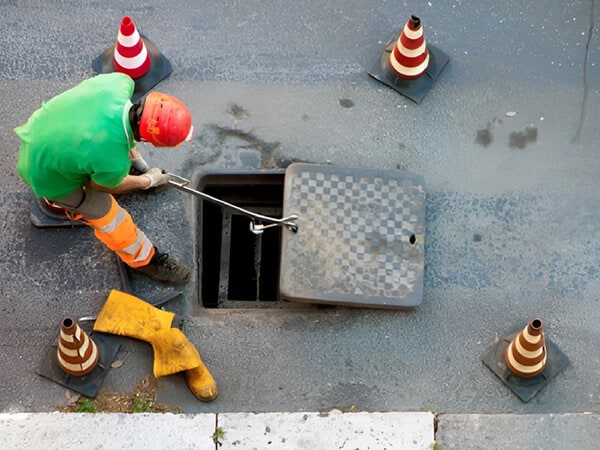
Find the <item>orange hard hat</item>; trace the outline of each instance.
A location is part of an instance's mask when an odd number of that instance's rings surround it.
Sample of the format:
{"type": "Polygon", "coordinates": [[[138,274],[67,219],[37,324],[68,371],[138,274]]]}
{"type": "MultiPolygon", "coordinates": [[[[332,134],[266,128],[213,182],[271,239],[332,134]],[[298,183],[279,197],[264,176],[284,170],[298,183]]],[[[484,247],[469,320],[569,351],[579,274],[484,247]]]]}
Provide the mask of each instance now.
{"type": "Polygon", "coordinates": [[[153,92],[147,95],[145,101],[139,124],[139,134],[141,139],[148,142],[158,147],[171,147],[176,146],[185,141],[191,141],[193,134],[192,118],[188,109],[181,101],[174,97],[163,93],[153,92]]]}

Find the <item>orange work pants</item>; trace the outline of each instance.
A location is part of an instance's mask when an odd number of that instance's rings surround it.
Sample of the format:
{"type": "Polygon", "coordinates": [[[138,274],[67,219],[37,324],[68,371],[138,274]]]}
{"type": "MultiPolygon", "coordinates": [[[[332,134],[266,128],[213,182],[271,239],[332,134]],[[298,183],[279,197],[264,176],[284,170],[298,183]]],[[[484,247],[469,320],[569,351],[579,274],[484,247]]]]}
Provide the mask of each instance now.
{"type": "Polygon", "coordinates": [[[118,204],[113,195],[91,189],[87,187],[79,190],[66,197],[54,201],[64,208],[76,219],[81,220],[86,224],[94,229],[95,236],[109,248],[117,253],[124,263],[133,268],[144,266],[148,264],[155,252],[153,244],[135,224],[130,214],[118,204]]]}

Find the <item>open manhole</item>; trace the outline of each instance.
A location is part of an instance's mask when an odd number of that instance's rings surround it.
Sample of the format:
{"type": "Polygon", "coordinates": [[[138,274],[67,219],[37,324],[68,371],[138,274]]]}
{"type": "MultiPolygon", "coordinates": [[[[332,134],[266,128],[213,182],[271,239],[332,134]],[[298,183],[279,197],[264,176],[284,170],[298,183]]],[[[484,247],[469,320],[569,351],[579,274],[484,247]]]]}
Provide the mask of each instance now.
{"type": "Polygon", "coordinates": [[[272,227],[257,235],[251,231],[249,218],[237,211],[205,200],[199,202],[197,219],[198,295],[204,307],[236,307],[318,305],[341,305],[392,308],[412,307],[421,303],[424,265],[424,234],[425,200],[424,181],[421,176],[406,172],[348,168],[295,163],[285,170],[207,173],[200,177],[197,191],[261,215],[276,218],[295,216],[296,228],[272,227]]]}
{"type": "MultiPolygon", "coordinates": [[[[279,306],[278,291],[281,239],[281,228],[272,228],[258,235],[251,232],[249,226],[249,218],[206,201],[200,201],[197,211],[199,273],[198,296],[203,306],[208,308],[279,306]]],[[[238,172],[229,171],[225,173],[207,173],[200,178],[197,190],[253,212],[273,217],[281,217],[283,202],[284,171],[238,172]]]]}

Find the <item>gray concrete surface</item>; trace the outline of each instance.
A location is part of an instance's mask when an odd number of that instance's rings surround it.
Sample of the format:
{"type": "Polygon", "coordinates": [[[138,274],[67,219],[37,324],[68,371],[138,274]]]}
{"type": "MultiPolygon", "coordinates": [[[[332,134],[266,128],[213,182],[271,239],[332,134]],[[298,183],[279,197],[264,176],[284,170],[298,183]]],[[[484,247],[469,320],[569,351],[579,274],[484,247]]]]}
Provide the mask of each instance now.
{"type": "Polygon", "coordinates": [[[5,448],[77,449],[82,447],[104,449],[142,448],[149,449],[243,449],[326,449],[338,448],[428,450],[434,446],[434,416],[427,412],[408,413],[391,412],[385,413],[343,413],[339,411],[328,413],[285,413],[251,414],[243,413],[178,415],[136,414],[95,414],[23,413],[10,415],[0,414],[0,444],[5,448]]]}
{"type": "Polygon", "coordinates": [[[520,415],[508,414],[486,415],[443,415],[438,418],[438,426],[435,440],[442,449],[458,449],[463,450],[487,448],[524,450],[539,449],[591,449],[596,448],[600,435],[599,416],[595,414],[579,414],[558,415],[552,414],[534,414],[520,415]]]}
{"type": "MultiPolygon", "coordinates": [[[[179,376],[167,377],[159,396],[192,412],[233,412],[316,411],[355,406],[360,411],[415,411],[424,408],[439,414],[555,414],[598,411],[600,400],[597,371],[600,355],[600,285],[598,196],[600,160],[597,153],[600,76],[597,68],[600,48],[595,0],[551,4],[508,1],[490,4],[474,1],[396,3],[372,0],[356,2],[194,2],[176,0],[168,4],[152,1],[132,6],[113,1],[98,3],[1,2],[0,7],[0,92],[6,117],[0,125],[1,198],[0,271],[0,412],[51,411],[66,401],[65,389],[36,375],[35,369],[64,316],[81,317],[99,311],[110,289],[121,287],[113,257],[84,229],[43,230],[32,227],[27,213],[33,196],[15,172],[17,141],[12,129],[25,121],[40,102],[92,75],[91,61],[115,41],[120,18],[127,13],[172,62],[175,71],[158,87],[187,101],[199,132],[192,144],[167,152],[141,145],[142,151],[153,164],[189,176],[213,168],[283,168],[291,159],[349,166],[413,171],[424,176],[427,184],[424,302],[412,311],[281,309],[207,310],[197,305],[196,279],[169,308],[188,317],[184,328],[219,382],[220,397],[208,405],[195,401],[179,376]],[[570,359],[572,363],[531,401],[523,404],[480,361],[489,344],[504,334],[518,330],[534,317],[542,318],[546,333],[570,359]],[[418,14],[424,23],[426,39],[450,55],[450,64],[419,106],[367,76],[368,68],[389,36],[396,34],[410,14],[418,14]]],[[[181,193],[169,189],[152,194],[138,194],[121,200],[152,239],[172,254],[194,264],[194,204],[181,193]]],[[[119,355],[124,366],[110,371],[103,388],[126,393],[151,370],[151,349],[145,344],[126,340],[119,355]]]]}

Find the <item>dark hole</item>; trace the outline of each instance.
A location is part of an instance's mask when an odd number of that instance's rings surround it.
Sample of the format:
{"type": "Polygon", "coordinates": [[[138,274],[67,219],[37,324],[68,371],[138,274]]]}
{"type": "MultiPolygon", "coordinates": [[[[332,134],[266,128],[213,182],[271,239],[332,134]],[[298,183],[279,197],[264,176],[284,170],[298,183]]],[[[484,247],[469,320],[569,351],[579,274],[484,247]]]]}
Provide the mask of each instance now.
{"type": "MultiPolygon", "coordinates": [[[[262,234],[256,235],[250,231],[250,218],[228,210],[204,200],[199,210],[199,228],[201,236],[197,242],[201,243],[199,264],[201,272],[199,291],[201,301],[204,307],[217,307],[228,301],[277,301],[278,295],[281,229],[277,228],[266,229],[262,234]]],[[[278,218],[282,213],[283,193],[283,175],[276,174],[268,181],[251,179],[244,183],[244,175],[208,177],[198,189],[210,195],[251,211],[278,218]],[[249,183],[256,180],[256,184],[249,183]]]]}
{"type": "Polygon", "coordinates": [[[72,319],[68,318],[65,318],[63,321],[63,326],[67,328],[72,326],[73,324],[73,323],[72,319]]]}
{"type": "Polygon", "coordinates": [[[203,202],[202,208],[203,212],[202,231],[201,241],[202,249],[201,297],[204,307],[218,307],[220,261],[221,241],[222,211],[220,207],[208,202],[203,202]]]}
{"type": "Polygon", "coordinates": [[[227,293],[228,300],[253,300],[257,299],[256,290],[256,270],[254,266],[255,252],[255,241],[256,237],[249,231],[248,227],[249,219],[242,216],[232,216],[229,252],[229,281],[227,293]]]}
{"type": "Polygon", "coordinates": [[[534,329],[538,329],[541,328],[542,324],[541,320],[539,319],[534,319],[532,322],[532,326],[534,329]]]}
{"type": "Polygon", "coordinates": [[[409,242],[413,245],[414,245],[416,241],[416,237],[413,233],[409,238],[409,242]]]}

